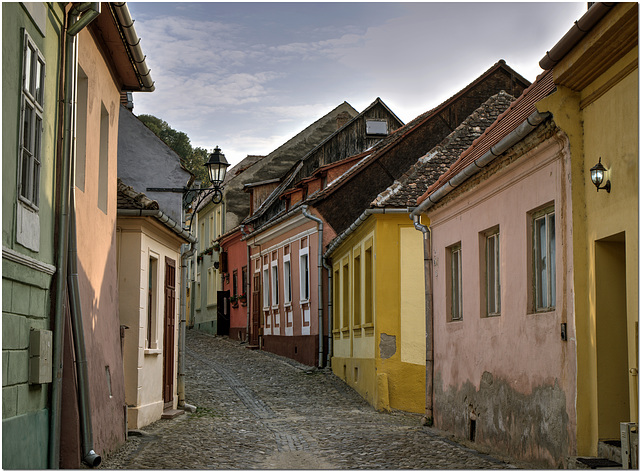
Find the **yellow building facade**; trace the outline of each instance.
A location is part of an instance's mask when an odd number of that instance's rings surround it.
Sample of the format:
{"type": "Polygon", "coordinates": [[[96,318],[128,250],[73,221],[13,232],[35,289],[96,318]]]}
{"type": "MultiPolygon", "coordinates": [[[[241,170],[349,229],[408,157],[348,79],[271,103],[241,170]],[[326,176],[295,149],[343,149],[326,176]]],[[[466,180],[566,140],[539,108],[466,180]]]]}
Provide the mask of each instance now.
{"type": "Polygon", "coordinates": [[[406,212],[386,214],[374,212],[331,252],[332,267],[333,307],[332,318],[333,356],[331,362],[333,372],[353,388],[378,410],[396,409],[424,414],[425,406],[425,301],[422,241],[422,234],[415,230],[406,212]]]}
{"type": "Polygon", "coordinates": [[[621,3],[615,5],[592,29],[553,66],[554,81],[558,90],[538,104],[538,111],[552,111],[556,123],[569,135],[571,152],[574,278],[577,357],[577,450],[580,455],[597,455],[598,441],[620,439],[620,422],[638,422],[638,108],[638,7],[636,3],[621,3]],[[597,189],[591,181],[590,170],[600,160],[608,171],[603,183],[610,182],[610,192],[603,188],[597,189]]]}

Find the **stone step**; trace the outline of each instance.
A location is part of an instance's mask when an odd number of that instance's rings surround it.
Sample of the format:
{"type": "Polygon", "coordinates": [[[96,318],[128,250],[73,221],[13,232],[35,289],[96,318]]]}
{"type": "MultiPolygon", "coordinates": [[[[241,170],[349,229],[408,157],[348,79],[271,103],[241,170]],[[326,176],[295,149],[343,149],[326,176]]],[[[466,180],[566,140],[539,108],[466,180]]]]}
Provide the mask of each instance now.
{"type": "Polygon", "coordinates": [[[163,413],[161,417],[163,419],[173,419],[178,416],[184,414],[184,410],[166,409],[163,413]]]}

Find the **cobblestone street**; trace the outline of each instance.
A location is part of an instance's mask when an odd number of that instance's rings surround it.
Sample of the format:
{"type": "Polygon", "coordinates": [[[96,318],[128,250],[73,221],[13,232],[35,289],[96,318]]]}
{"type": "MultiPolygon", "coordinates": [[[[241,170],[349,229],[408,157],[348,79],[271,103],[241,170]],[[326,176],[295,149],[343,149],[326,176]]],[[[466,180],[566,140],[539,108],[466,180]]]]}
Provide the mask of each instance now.
{"type": "Polygon", "coordinates": [[[448,439],[443,435],[420,424],[421,415],[398,412],[379,413],[327,369],[317,370],[266,352],[250,350],[236,341],[188,330],[186,356],[186,402],[197,407],[196,413],[185,413],[172,420],[161,420],[144,428],[139,435],[129,437],[125,445],[105,459],[101,468],[114,469],[344,469],[489,469],[515,467],[497,459],[466,448],[448,439]]]}

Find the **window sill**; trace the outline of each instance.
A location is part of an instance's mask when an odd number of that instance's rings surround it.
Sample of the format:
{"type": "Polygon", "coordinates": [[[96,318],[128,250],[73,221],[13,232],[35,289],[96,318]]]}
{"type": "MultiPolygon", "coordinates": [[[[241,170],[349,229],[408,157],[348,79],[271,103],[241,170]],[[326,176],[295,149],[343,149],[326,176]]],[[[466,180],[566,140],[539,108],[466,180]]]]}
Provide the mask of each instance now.
{"type": "Polygon", "coordinates": [[[158,355],[162,353],[162,349],[145,349],[144,352],[145,355],[158,355]]]}
{"type": "Polygon", "coordinates": [[[555,313],[556,309],[555,305],[554,307],[549,308],[545,309],[541,309],[537,310],[529,311],[528,314],[534,314],[532,315],[538,314],[551,313],[555,313]]]}
{"type": "Polygon", "coordinates": [[[310,304],[310,300],[308,299],[304,300],[301,300],[300,302],[300,306],[301,306],[305,305],[310,304]]]}

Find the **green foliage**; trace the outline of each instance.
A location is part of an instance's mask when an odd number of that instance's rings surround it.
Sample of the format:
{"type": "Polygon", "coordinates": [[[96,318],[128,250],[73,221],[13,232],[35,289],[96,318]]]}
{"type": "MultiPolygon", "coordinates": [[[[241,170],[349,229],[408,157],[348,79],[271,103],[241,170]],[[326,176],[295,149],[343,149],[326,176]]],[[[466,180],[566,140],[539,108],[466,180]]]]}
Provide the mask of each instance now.
{"type": "Polygon", "coordinates": [[[193,174],[197,179],[201,181],[203,186],[207,186],[210,184],[206,169],[204,164],[208,158],[207,150],[199,147],[193,148],[186,133],[174,129],[165,121],[151,115],[139,115],[138,118],[180,157],[183,166],[193,174]]]}

